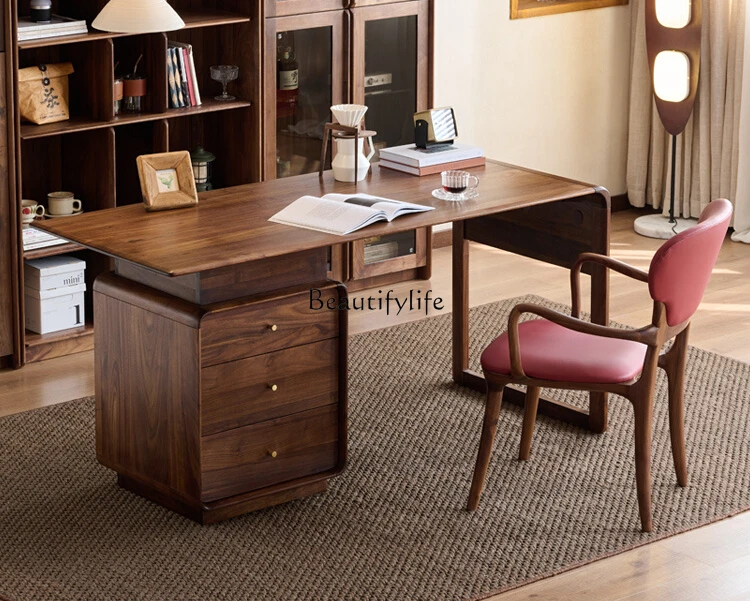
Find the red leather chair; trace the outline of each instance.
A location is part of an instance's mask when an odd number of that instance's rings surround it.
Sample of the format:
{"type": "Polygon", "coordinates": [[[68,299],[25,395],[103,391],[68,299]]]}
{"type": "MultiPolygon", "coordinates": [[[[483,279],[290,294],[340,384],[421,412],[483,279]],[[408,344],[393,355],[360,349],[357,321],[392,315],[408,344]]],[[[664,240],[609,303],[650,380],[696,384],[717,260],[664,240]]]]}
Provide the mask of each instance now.
{"type": "Polygon", "coordinates": [[[469,511],[477,508],[490,458],[504,387],[508,384],[527,385],[519,459],[528,460],[541,387],[611,392],[624,396],[633,404],[635,419],[636,475],[639,509],[643,532],[652,531],[650,466],[653,401],[657,367],[664,368],[668,378],[670,436],[675,468],[679,485],[684,487],[688,483],[683,430],[683,386],[690,318],[699,306],[728,227],[733,207],[725,198],[711,202],[704,210],[697,225],[671,238],[655,253],[648,273],[606,256],[589,253],[582,254],[571,270],[572,316],[532,304],[518,304],[511,312],[507,331],[486,348],[481,359],[488,390],[481,440],[468,503],[469,511]],[[580,320],[580,273],[582,264],[589,261],[596,262],[622,274],[647,283],[654,304],[651,324],[639,329],[616,329],[580,320]],[[523,313],[531,313],[544,318],[518,323],[523,313]],[[674,337],[674,343],[669,351],[660,355],[662,345],[674,337]]]}

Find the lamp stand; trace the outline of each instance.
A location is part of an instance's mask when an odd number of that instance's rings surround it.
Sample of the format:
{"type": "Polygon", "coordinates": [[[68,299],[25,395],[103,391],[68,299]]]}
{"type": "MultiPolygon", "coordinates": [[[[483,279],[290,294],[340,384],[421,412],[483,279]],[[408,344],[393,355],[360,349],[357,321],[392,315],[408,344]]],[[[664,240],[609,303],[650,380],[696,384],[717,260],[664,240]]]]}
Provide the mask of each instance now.
{"type": "Polygon", "coordinates": [[[676,172],[676,158],[677,136],[673,134],[671,138],[672,149],[671,158],[670,197],[669,213],[668,217],[656,214],[643,216],[636,219],[634,223],[634,229],[636,233],[648,237],[662,239],[668,239],[684,230],[694,226],[698,221],[694,219],[675,218],[674,210],[675,200],[676,172]]]}

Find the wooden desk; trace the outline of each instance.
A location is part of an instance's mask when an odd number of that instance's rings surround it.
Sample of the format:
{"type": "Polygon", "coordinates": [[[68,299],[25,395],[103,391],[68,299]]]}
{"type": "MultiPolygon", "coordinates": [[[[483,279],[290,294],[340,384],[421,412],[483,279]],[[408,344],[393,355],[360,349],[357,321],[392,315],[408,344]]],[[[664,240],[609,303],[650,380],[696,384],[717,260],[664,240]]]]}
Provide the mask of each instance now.
{"type": "MultiPolygon", "coordinates": [[[[486,167],[470,170],[480,178],[480,197],[454,204],[432,198],[431,191],[439,185],[439,176],[418,178],[377,167],[359,187],[334,181],[330,172],[261,183],[204,193],[197,208],[147,214],[140,204],[39,223],[40,228],[114,258],[115,274],[102,275],[95,284],[95,334],[98,459],[117,472],[120,484],[203,523],[210,522],[325,490],[327,480],[343,470],[346,459],[346,312],[322,315],[302,306],[310,287],[327,286],[330,294],[346,295],[344,287],[326,281],[326,249],[331,245],[448,222],[453,222],[453,377],[457,383],[484,390],[482,376],[468,370],[468,241],[475,241],[568,268],[582,251],[608,253],[610,208],[607,190],[490,161],[486,167]],[[270,223],[268,218],[301,195],[356,191],[435,206],[436,210],[373,226],[343,237],[270,223]],[[285,377],[285,395],[269,396],[277,390],[270,377],[285,377]]],[[[602,433],[607,427],[606,395],[592,394],[589,413],[548,399],[540,403],[540,411],[602,433]]],[[[593,320],[607,323],[608,272],[596,265],[591,266],[593,320]]],[[[506,389],[506,400],[522,403],[521,394],[506,389]]]]}

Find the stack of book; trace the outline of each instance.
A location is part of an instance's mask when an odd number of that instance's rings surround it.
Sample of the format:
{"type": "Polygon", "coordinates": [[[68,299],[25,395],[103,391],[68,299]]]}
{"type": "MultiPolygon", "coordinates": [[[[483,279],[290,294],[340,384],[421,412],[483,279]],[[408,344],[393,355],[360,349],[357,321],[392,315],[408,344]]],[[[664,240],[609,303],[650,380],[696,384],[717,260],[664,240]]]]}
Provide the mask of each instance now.
{"type": "Polygon", "coordinates": [[[169,100],[170,108],[196,107],[202,105],[194,62],[192,45],[184,43],[170,41],[167,56],[167,70],[169,85],[169,100]]]}
{"type": "Polygon", "coordinates": [[[382,241],[381,237],[365,239],[364,251],[364,255],[363,259],[365,264],[369,264],[394,258],[399,256],[399,244],[395,241],[382,241]]]}
{"type": "Polygon", "coordinates": [[[57,245],[66,244],[68,241],[58,237],[44,231],[29,227],[24,229],[23,230],[23,247],[24,251],[33,250],[57,245]]]}
{"type": "Polygon", "coordinates": [[[381,149],[379,166],[419,176],[433,175],[448,170],[461,170],[485,165],[485,159],[483,149],[476,147],[456,143],[424,149],[418,148],[413,144],[381,149]]]}
{"type": "Polygon", "coordinates": [[[18,20],[18,42],[47,38],[86,34],[88,33],[87,25],[85,20],[77,20],[53,14],[49,22],[37,22],[33,21],[28,17],[20,17],[18,20]]]}

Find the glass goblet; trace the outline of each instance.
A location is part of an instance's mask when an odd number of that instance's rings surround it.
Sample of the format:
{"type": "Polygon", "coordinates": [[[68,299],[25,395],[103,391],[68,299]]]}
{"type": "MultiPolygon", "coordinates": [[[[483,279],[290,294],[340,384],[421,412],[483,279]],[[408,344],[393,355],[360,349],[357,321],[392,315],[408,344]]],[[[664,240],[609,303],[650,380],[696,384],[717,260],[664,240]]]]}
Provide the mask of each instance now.
{"type": "Polygon", "coordinates": [[[239,67],[234,65],[218,65],[210,67],[210,77],[214,80],[223,84],[223,93],[214,98],[219,101],[232,101],[236,99],[235,96],[229,95],[227,92],[227,86],[228,82],[238,79],[239,67]]]}

